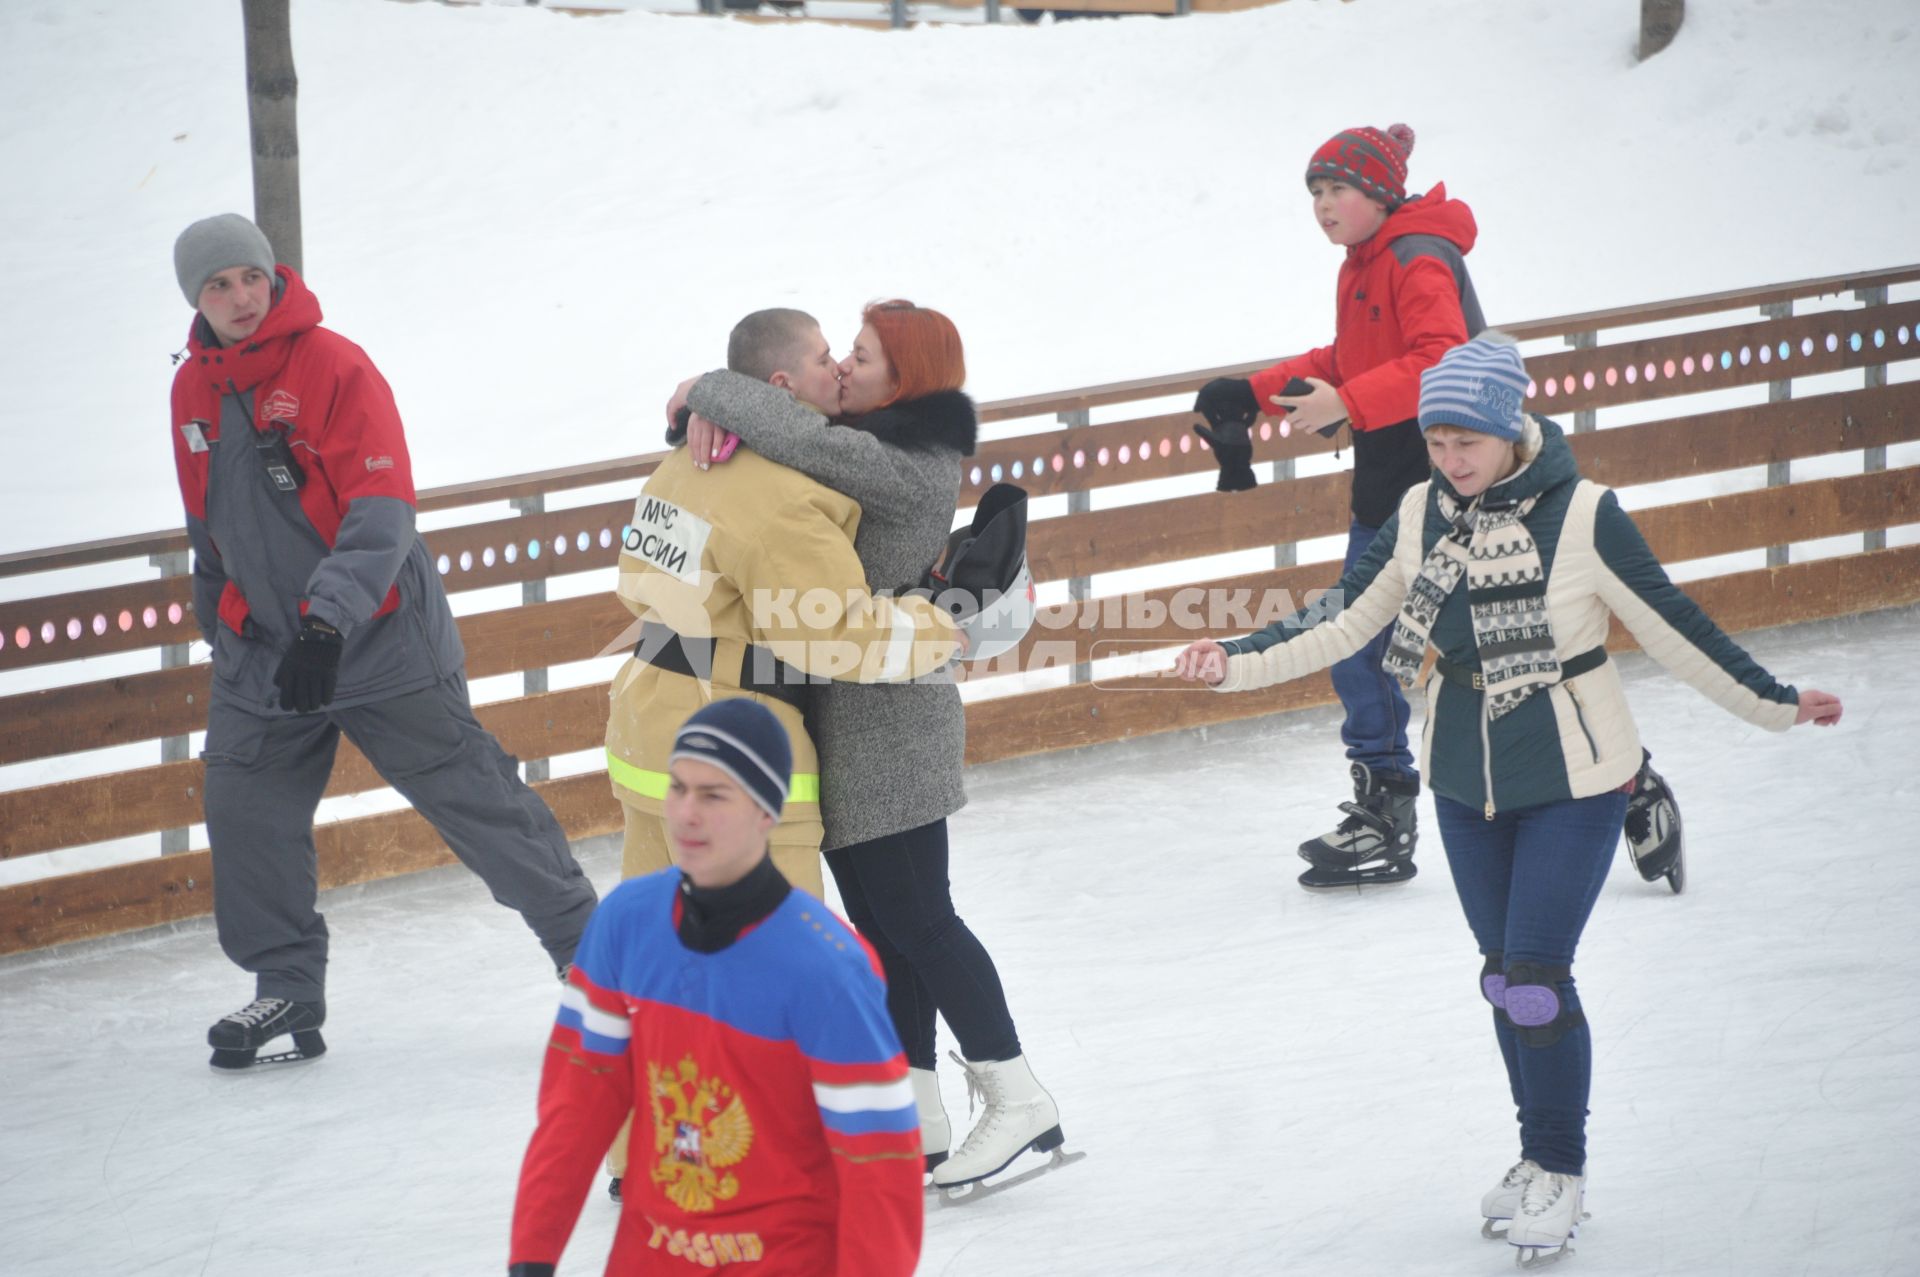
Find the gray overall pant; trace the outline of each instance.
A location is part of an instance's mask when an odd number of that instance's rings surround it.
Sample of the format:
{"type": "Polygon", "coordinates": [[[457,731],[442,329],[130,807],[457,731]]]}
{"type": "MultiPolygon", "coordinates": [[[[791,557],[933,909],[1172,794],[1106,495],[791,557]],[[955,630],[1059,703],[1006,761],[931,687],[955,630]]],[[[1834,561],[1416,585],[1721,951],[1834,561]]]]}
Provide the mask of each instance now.
{"type": "Polygon", "coordinates": [[[518,778],[515,760],[474,720],[463,675],[456,674],[436,685],[386,699],[300,715],[257,715],[217,698],[211,708],[206,744],[205,811],[214,868],[214,910],[221,947],[232,961],[256,975],[257,994],[310,1002],[323,997],[329,933],[316,904],[318,882],[313,817],[331,773],[339,737],[344,731],[386,781],[431,822],[457,857],[485,882],[496,901],[521,913],[557,966],[569,961],[598,898],[543,799],[518,778]]]}

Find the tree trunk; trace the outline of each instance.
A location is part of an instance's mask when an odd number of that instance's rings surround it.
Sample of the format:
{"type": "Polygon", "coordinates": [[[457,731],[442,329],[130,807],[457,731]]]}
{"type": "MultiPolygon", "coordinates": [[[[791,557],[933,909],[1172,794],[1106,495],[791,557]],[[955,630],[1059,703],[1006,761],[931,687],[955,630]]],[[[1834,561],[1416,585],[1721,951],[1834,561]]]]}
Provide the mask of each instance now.
{"type": "Polygon", "coordinates": [[[1668,46],[1674,38],[1684,19],[1685,0],[1641,0],[1641,20],[1638,47],[1638,59],[1643,61],[1653,56],[1668,46]]]}
{"type": "Polygon", "coordinates": [[[296,108],[297,80],[291,49],[289,0],[242,0],[254,195],[254,219],[274,249],[277,260],[304,274],[302,248],[296,108]]]}

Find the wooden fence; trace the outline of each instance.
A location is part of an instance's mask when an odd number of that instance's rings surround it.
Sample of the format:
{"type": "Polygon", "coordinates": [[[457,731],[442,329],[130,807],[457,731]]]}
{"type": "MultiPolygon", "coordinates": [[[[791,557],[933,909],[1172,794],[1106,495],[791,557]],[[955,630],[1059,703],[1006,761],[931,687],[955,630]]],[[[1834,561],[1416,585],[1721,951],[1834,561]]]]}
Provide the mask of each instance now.
{"type": "MultiPolygon", "coordinates": [[[[1668,563],[1768,548],[1768,567],[1697,579],[1687,590],[1732,631],[1920,602],[1920,544],[1886,548],[1886,529],[1920,523],[1920,466],[1887,467],[1887,446],[1920,440],[1920,382],[1888,384],[1887,366],[1920,357],[1920,299],[1889,300],[1920,279],[1919,265],[1506,326],[1530,346],[1552,338],[1571,348],[1529,353],[1530,406],[1569,425],[1583,473],[1617,488],[1766,465],[1767,488],[1648,507],[1634,515],[1654,549],[1668,563]],[[1792,462],[1835,453],[1860,453],[1860,473],[1794,483],[1792,462]],[[1785,544],[1858,533],[1859,553],[1788,563],[1785,544]],[[1674,399],[1667,417],[1594,430],[1599,409],[1674,399]],[[1743,387],[1768,389],[1768,402],[1701,410],[1683,397],[1743,387]],[[1859,384],[1807,394],[1797,380],[1855,370],[1859,384]],[[1686,331],[1600,342],[1604,331],[1679,325],[1686,331]],[[1853,304],[1795,314],[1794,304],[1836,295],[1853,304]]],[[[1175,691],[1150,675],[1090,680],[1089,661],[1243,630],[1252,603],[1282,589],[1298,600],[1335,582],[1338,565],[1292,563],[1297,542],[1345,532],[1348,473],[1287,478],[1298,459],[1335,449],[1337,442],[1260,423],[1255,454],[1277,477],[1251,492],[1194,494],[1094,510],[1098,490],[1214,469],[1184,410],[1091,424],[1092,410],[1185,397],[1211,377],[1264,367],[1256,363],[982,404],[983,423],[1043,419],[1037,431],[984,444],[963,477],[962,507],[1003,478],[1041,497],[1066,494],[1068,513],[1032,523],[1030,553],[1036,581],[1069,583],[1070,601],[1045,608],[1020,653],[973,672],[969,680],[1001,678],[1048,663],[1071,671],[1066,684],[969,701],[969,762],[982,762],[1271,713],[1331,700],[1325,675],[1239,697],[1175,691]],[[1277,567],[1209,581],[1184,580],[1177,565],[1203,556],[1268,547],[1277,567]],[[1156,565],[1184,584],[1089,598],[1094,576],[1156,565]],[[1242,612],[1208,613],[1219,601],[1243,600],[1242,612]]],[[[0,602],[0,671],[159,649],[159,668],[0,697],[0,765],[28,762],[111,746],[163,741],[160,763],[0,792],[0,860],[164,831],[167,855],[0,888],[0,954],[191,918],[211,909],[209,854],[184,847],[184,829],[201,821],[202,763],[186,756],[186,735],[204,728],[210,669],[184,660],[193,638],[184,534],[173,530],[0,556],[0,576],[143,559],[162,568],[159,579],[0,602]]],[[[478,718],[517,756],[574,839],[615,831],[621,817],[601,771],[548,780],[541,760],[600,747],[607,713],[607,683],[547,691],[546,670],[600,656],[630,620],[610,592],[546,601],[549,578],[591,570],[610,576],[632,498],[547,510],[547,498],[575,489],[640,482],[659,460],[652,454],[422,492],[422,511],[470,510],[480,517],[426,534],[450,592],[521,584],[523,604],[461,617],[470,677],[523,673],[527,695],[478,706],[478,718]]],[[[436,833],[410,809],[334,821],[317,829],[323,887],[365,881],[452,862],[436,833]]],[[[328,796],[382,789],[366,759],[343,741],[328,796]]]]}

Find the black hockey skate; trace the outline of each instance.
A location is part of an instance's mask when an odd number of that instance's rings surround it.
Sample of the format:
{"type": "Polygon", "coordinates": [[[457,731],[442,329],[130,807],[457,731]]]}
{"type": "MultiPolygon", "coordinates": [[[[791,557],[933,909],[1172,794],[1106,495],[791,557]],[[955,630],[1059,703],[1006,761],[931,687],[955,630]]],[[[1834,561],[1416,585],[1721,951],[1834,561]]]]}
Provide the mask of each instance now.
{"type": "Polygon", "coordinates": [[[1635,778],[1624,822],[1624,829],[1630,856],[1641,877],[1650,883],[1665,879],[1674,894],[1682,893],[1685,885],[1683,829],[1681,817],[1674,795],[1663,778],[1651,766],[1649,753],[1643,750],[1643,764],[1635,778]]]}
{"type": "Polygon", "coordinates": [[[325,1019],[325,1002],[292,1002],[282,998],[262,997],[216,1022],[208,1031],[207,1040],[214,1050],[209,1064],[216,1069],[238,1071],[262,1065],[296,1063],[316,1059],[327,1050],[319,1030],[325,1019]],[[293,1049],[262,1056],[257,1052],[272,1040],[291,1033],[293,1049]]]}
{"type": "Polygon", "coordinates": [[[1417,839],[1415,804],[1420,789],[1417,778],[1386,773],[1376,774],[1365,763],[1353,762],[1349,768],[1355,787],[1355,800],[1338,804],[1346,815],[1335,831],[1299,845],[1299,855],[1313,866],[1297,879],[1302,887],[1313,890],[1405,882],[1418,873],[1412,858],[1417,839]]]}

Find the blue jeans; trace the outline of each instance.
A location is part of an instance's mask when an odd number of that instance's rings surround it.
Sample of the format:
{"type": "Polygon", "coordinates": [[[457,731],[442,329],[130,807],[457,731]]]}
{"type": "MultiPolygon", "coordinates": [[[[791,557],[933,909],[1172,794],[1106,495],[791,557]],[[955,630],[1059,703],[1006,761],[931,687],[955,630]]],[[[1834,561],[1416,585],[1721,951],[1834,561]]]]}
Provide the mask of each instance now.
{"type": "MultiPolygon", "coordinates": [[[[1487,821],[1480,810],[1435,794],[1436,817],[1460,902],[1481,954],[1503,954],[1506,969],[1520,961],[1570,969],[1578,942],[1605,880],[1620,836],[1628,795],[1617,791],[1504,812],[1487,821]]],[[[1503,1010],[1495,1009],[1493,1019],[1521,1129],[1521,1153],[1550,1172],[1582,1174],[1586,1154],[1585,1131],[1592,1062],[1591,1034],[1584,1021],[1563,1031],[1551,1045],[1528,1045],[1503,1010]]],[[[1554,986],[1568,1015],[1581,1009],[1571,973],[1554,986]]]]}
{"type": "MultiPolygon", "coordinates": [[[[1408,743],[1410,708],[1397,681],[1383,670],[1382,663],[1392,630],[1391,624],[1366,644],[1358,653],[1331,666],[1331,681],[1346,713],[1341,732],[1349,760],[1362,762],[1376,772],[1415,776],[1415,762],[1408,743]]],[[[1343,574],[1352,569],[1368,549],[1379,530],[1354,521],[1350,525],[1348,545],[1343,565],[1343,574]]]]}

